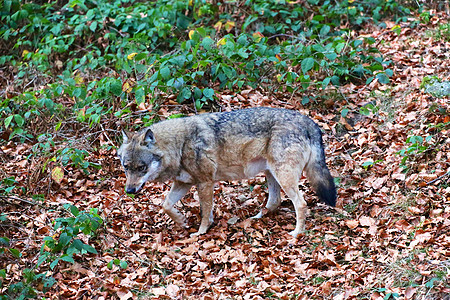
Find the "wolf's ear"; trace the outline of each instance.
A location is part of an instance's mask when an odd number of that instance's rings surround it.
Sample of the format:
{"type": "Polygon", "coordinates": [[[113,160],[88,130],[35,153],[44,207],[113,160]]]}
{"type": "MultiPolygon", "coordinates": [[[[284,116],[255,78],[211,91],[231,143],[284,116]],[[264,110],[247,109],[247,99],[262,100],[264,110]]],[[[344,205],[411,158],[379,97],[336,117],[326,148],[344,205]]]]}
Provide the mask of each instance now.
{"type": "Polygon", "coordinates": [[[143,143],[148,145],[156,143],[155,142],[155,140],[154,135],[151,129],[149,128],[147,128],[144,132],[144,136],[143,143]]]}
{"type": "Polygon", "coordinates": [[[132,134],[129,132],[123,129],[122,128],[123,142],[125,144],[127,144],[131,138],[132,134]]]}

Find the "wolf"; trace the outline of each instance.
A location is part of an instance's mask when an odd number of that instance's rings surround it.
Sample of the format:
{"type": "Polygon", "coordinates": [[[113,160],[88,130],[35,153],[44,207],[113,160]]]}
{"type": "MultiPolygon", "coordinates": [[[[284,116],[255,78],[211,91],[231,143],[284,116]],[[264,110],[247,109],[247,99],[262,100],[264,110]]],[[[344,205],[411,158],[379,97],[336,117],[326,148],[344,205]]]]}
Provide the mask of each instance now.
{"type": "Polygon", "coordinates": [[[274,212],[281,203],[280,193],[282,189],[294,205],[296,220],[295,228],[290,234],[295,237],[304,232],[307,204],[298,186],[298,182],[304,170],[310,184],[320,200],[331,206],[335,206],[337,197],[335,183],[326,164],[321,130],[317,124],[308,117],[293,110],[279,108],[259,107],[216,113],[206,113],[188,117],[165,120],[154,124],[135,133],[123,131],[123,143],[117,152],[126,175],[126,193],[135,194],[139,192],[147,181],[163,182],[173,180],[171,190],[161,206],[175,223],[187,228],[186,218],[173,206],[196,184],[200,201],[201,215],[201,225],[195,235],[205,234],[213,222],[213,189],[216,181],[235,180],[251,178],[261,172],[265,172],[269,194],[266,204],[254,218],[261,218],[268,212],[274,212]]]}

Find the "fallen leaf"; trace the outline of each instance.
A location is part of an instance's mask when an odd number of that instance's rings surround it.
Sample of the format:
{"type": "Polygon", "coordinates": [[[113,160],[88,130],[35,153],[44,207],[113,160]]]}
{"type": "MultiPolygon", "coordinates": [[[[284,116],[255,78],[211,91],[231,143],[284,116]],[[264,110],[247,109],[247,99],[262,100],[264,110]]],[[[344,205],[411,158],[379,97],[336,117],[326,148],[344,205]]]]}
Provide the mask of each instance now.
{"type": "Polygon", "coordinates": [[[166,291],[167,295],[172,298],[172,299],[177,298],[178,295],[180,290],[179,286],[178,286],[174,284],[169,284],[168,286],[167,284],[166,291]]]}
{"type": "Polygon", "coordinates": [[[362,216],[361,218],[360,216],[359,222],[361,226],[371,226],[375,224],[376,223],[375,219],[372,218],[367,216],[362,216]]]}
{"type": "Polygon", "coordinates": [[[133,293],[132,295],[131,291],[117,291],[117,296],[118,296],[120,300],[126,300],[132,298],[133,298],[133,293]]]}
{"type": "Polygon", "coordinates": [[[53,180],[59,184],[61,183],[64,177],[64,172],[61,167],[56,167],[52,169],[51,175],[53,180]]]}
{"type": "Polygon", "coordinates": [[[350,229],[354,229],[359,225],[359,221],[357,220],[346,220],[346,222],[345,222],[348,228],[349,227],[350,229]]]}
{"type": "Polygon", "coordinates": [[[406,288],[405,293],[405,298],[408,299],[412,299],[412,298],[416,292],[417,290],[417,288],[416,287],[412,287],[410,286],[406,288]]]}

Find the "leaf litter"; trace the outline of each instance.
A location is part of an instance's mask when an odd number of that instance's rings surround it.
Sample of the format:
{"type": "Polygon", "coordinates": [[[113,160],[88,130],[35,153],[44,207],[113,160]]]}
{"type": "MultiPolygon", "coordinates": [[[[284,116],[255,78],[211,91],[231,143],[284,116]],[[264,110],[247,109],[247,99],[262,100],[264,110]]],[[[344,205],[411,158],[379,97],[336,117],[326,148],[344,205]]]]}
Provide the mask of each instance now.
{"type": "MultiPolygon", "coordinates": [[[[46,202],[30,206],[31,199],[19,193],[17,197],[4,199],[0,211],[9,215],[9,223],[1,225],[2,235],[9,238],[12,247],[24,253],[17,260],[5,255],[0,256],[0,269],[6,269],[11,276],[4,279],[3,284],[20,281],[21,269],[36,264],[43,236],[54,235],[52,223],[63,212],[56,207],[68,202],[82,209],[98,208],[105,223],[96,236],[88,241],[99,253],[75,258],[76,263],[61,262],[60,267],[50,271],[58,283],[49,291],[40,293],[48,299],[189,299],[263,299],[387,299],[394,294],[403,299],[445,299],[450,294],[450,196],[449,175],[450,170],[449,97],[436,98],[419,87],[425,75],[438,74],[444,80],[450,80],[448,57],[449,42],[427,39],[424,34],[426,26],[415,28],[404,27],[399,35],[387,29],[367,29],[367,35],[376,38],[383,55],[392,58],[394,73],[390,85],[384,86],[375,81],[367,87],[349,83],[339,88],[347,99],[333,103],[334,109],[304,108],[295,95],[277,94],[268,96],[259,90],[247,89],[238,94],[226,93],[216,95],[225,110],[257,106],[274,106],[295,109],[307,114],[323,128],[328,162],[333,175],[339,178],[338,210],[319,204],[303,178],[300,185],[310,203],[306,234],[294,240],[287,234],[295,225],[293,208],[289,201],[283,201],[278,212],[258,220],[248,219],[256,214],[267,197],[266,181],[262,176],[238,182],[219,182],[215,188],[215,225],[204,235],[193,238],[189,236],[199,224],[199,205],[195,189],[182,200],[180,205],[193,229],[185,230],[175,225],[161,209],[162,200],[170,190],[167,183],[147,184],[144,192],[133,199],[123,194],[125,177],[113,150],[88,158],[103,161],[104,168],[87,175],[72,168],[53,167],[50,176],[40,181],[33,181],[33,171],[38,165],[28,165],[26,158],[32,145],[25,144],[18,147],[8,144],[1,148],[3,174],[15,177],[19,185],[25,185],[48,191],[46,202]],[[432,134],[434,141],[430,150],[415,154],[406,162],[407,172],[402,168],[400,151],[409,145],[405,142],[410,135],[425,136],[432,134]],[[373,103],[381,109],[363,117],[358,111],[368,103],[373,103]],[[126,261],[126,269],[116,265],[106,267],[112,259],[126,261]],[[347,117],[337,116],[343,107],[351,108],[347,117]],[[439,131],[434,126],[446,122],[447,126],[439,131]],[[436,108],[447,113],[438,115],[436,108]]],[[[162,104],[160,115],[166,116],[179,111],[181,107],[162,104]]]]}

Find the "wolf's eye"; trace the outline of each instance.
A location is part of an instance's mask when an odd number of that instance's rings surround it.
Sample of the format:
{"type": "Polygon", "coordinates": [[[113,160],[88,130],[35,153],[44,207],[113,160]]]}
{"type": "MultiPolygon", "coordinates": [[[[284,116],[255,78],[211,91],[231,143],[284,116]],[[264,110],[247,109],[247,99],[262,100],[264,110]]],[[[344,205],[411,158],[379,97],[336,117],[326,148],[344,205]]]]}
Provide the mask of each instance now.
{"type": "Polygon", "coordinates": [[[141,172],[142,172],[146,170],[146,166],[144,165],[139,167],[138,168],[137,170],[141,172]]]}
{"type": "Polygon", "coordinates": [[[127,164],[124,164],[123,166],[125,170],[129,170],[127,169],[129,168],[127,164]]]}

